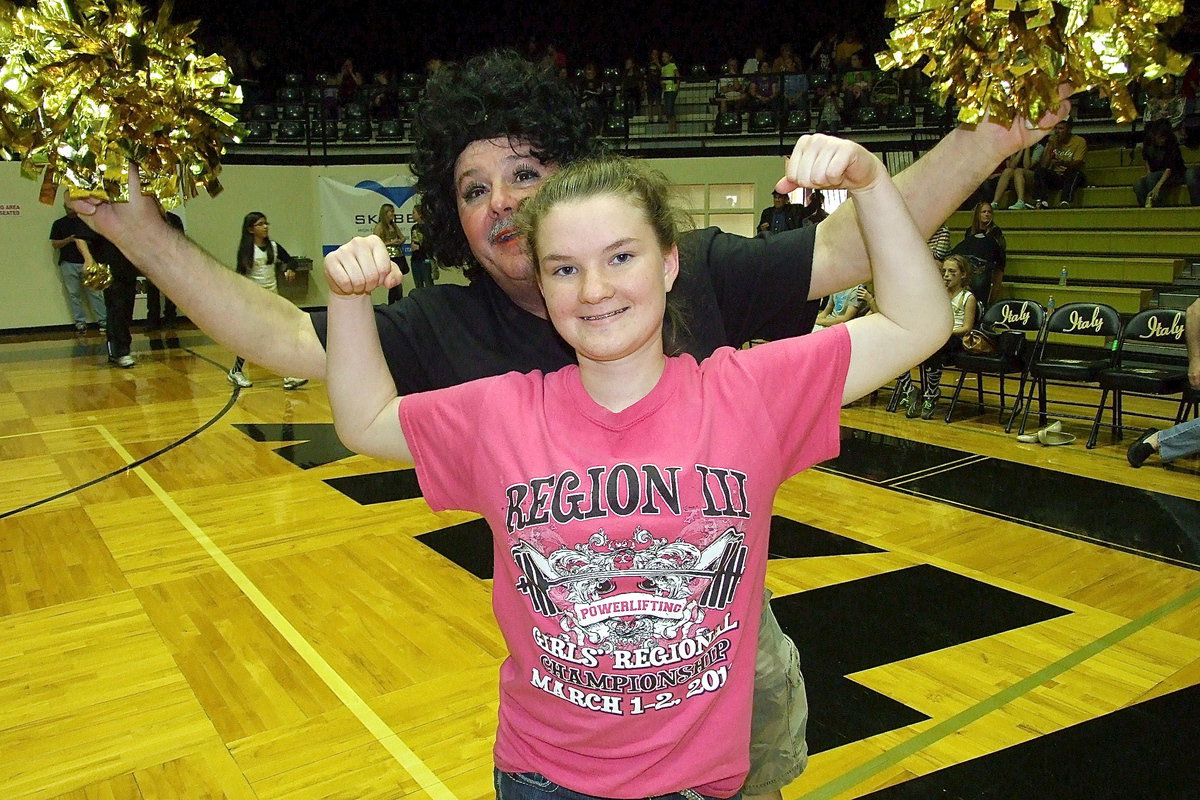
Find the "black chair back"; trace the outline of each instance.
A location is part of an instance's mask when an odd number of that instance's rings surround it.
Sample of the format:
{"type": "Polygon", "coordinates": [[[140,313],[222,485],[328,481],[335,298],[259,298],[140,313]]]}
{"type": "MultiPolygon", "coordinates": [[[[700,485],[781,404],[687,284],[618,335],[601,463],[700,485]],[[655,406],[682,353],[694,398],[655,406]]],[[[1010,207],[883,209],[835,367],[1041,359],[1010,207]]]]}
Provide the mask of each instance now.
{"type": "Polygon", "coordinates": [[[1078,302],[1064,305],[1056,309],[1051,316],[1047,326],[1047,332],[1057,334],[1099,336],[1114,338],[1120,336],[1122,328],[1119,314],[1113,307],[1100,303],[1078,302]]]}
{"type": "Polygon", "coordinates": [[[997,302],[987,308],[977,327],[995,338],[998,352],[1001,356],[1020,357],[1029,346],[1028,333],[1034,333],[1032,348],[1036,349],[1041,343],[1046,327],[1046,311],[1040,304],[1032,300],[1006,299],[997,302]]]}
{"type": "Polygon", "coordinates": [[[1131,341],[1171,346],[1185,346],[1184,324],[1186,316],[1184,310],[1159,308],[1144,310],[1131,318],[1124,328],[1124,334],[1119,341],[1116,360],[1120,361],[1126,344],[1131,341]]]}

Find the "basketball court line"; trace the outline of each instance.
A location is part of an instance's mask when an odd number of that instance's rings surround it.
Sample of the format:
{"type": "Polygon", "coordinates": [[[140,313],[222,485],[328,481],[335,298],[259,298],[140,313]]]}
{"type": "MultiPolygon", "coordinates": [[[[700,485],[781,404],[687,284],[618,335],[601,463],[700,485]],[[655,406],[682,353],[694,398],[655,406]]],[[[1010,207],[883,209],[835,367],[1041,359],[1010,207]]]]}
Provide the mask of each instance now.
{"type": "MultiPolygon", "coordinates": [[[[369,705],[284,616],[254,583],[178,505],[162,487],[139,465],[131,469],[217,564],[259,611],[345,706],[428,795],[435,800],[458,800],[457,796],[442,782],[369,705]]],[[[130,466],[136,461],[104,426],[96,426],[97,431],[130,466]]]]}

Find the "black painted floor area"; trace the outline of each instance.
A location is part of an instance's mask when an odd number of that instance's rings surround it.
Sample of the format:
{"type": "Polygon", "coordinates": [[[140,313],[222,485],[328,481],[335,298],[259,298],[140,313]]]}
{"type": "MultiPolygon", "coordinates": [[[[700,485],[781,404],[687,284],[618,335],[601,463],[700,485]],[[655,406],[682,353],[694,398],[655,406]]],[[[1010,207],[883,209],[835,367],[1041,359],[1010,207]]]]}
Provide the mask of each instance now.
{"type": "Polygon", "coordinates": [[[1051,619],[1069,613],[1060,608],[929,565],[921,565],[773,599],[771,605],[783,631],[797,643],[809,698],[810,712],[808,739],[812,754],[928,719],[925,715],[844,677],[854,673],[1051,619]]]}
{"type": "Polygon", "coordinates": [[[818,468],[906,492],[958,505],[969,509],[1200,570],[1200,500],[1188,499],[1030,465],[996,459],[914,441],[842,427],[842,455],[824,463],[818,468]]]}
{"type": "Polygon", "coordinates": [[[1122,800],[1194,800],[1200,796],[1200,687],[1193,687],[1153,699],[973,760],[863,796],[872,800],[1122,800]]]}

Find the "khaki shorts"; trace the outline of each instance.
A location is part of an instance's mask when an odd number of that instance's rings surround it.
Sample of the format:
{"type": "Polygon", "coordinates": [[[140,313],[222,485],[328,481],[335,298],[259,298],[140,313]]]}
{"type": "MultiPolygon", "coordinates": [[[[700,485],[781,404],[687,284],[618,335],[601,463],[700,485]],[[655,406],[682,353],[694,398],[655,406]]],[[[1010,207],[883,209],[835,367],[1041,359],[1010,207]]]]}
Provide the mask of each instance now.
{"type": "Polygon", "coordinates": [[[806,737],[808,706],[797,648],[792,640],[783,633],[770,607],[770,590],[764,590],[764,600],[759,632],[752,715],[750,754],[750,770],[742,790],[746,794],[760,794],[780,790],[801,774],[807,766],[808,756],[806,737]]]}

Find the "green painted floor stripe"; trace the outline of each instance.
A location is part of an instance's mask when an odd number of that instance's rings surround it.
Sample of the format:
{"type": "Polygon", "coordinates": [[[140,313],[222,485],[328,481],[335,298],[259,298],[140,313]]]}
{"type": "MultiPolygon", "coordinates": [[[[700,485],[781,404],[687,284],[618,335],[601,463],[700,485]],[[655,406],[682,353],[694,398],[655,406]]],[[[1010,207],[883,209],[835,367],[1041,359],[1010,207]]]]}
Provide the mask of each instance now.
{"type": "Polygon", "coordinates": [[[796,800],[828,800],[850,789],[887,768],[952,734],[1092,657],[1171,613],[1200,598],[1200,585],[1138,618],[1134,619],[1088,645],[974,705],[931,727],[817,788],[799,796],[796,800]]]}

